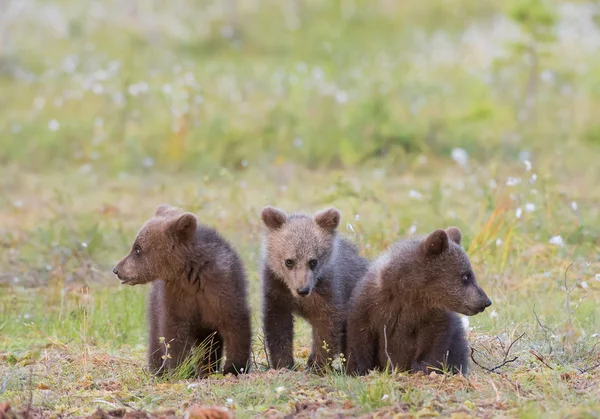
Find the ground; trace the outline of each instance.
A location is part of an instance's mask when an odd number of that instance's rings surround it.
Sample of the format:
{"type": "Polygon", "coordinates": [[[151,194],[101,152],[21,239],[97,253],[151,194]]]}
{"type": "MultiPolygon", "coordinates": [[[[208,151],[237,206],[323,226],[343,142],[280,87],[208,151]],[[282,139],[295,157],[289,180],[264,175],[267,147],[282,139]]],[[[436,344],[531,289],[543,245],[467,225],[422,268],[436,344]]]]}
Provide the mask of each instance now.
{"type": "Polygon", "coordinates": [[[600,166],[600,105],[598,4],[579,1],[516,0],[509,2],[454,1],[238,1],[239,10],[233,15],[226,2],[96,1],[90,5],[74,1],[0,0],[0,381],[0,414],[9,417],[174,417],[210,417],[206,406],[222,407],[212,417],[356,416],[373,417],[597,417],[600,376],[598,305],[600,301],[600,166]],[[386,372],[356,379],[334,370],[324,376],[310,375],[302,369],[310,348],[310,327],[297,320],[295,347],[298,372],[269,370],[261,337],[259,269],[262,229],[259,213],[267,203],[289,211],[314,211],[334,205],[342,212],[341,233],[356,241],[365,257],[374,258],[399,238],[457,225],[481,286],[494,302],[488,310],[465,321],[474,363],[468,376],[414,375],[386,372]],[[181,206],[216,228],[239,250],[248,271],[254,332],[252,373],[235,378],[216,375],[205,380],[157,380],[146,373],[146,286],[122,287],[110,269],[128,250],[140,226],[161,203],[181,206]]]}

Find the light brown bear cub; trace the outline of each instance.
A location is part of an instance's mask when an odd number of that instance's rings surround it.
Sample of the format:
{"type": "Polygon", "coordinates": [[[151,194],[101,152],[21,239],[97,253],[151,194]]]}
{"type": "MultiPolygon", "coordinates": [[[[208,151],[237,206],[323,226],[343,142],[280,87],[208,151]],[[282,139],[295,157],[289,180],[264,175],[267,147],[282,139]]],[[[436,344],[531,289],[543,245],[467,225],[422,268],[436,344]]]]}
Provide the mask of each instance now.
{"type": "Polygon", "coordinates": [[[293,315],[298,314],[312,325],[312,349],[308,359],[308,368],[320,371],[329,361],[345,351],[346,316],[347,303],[357,280],[363,276],[368,267],[368,261],[359,255],[357,247],[347,240],[336,235],[341,214],[333,207],[315,214],[314,218],[304,214],[289,214],[272,207],[264,207],[261,217],[268,230],[264,247],[264,258],[262,270],[263,284],[263,316],[265,340],[271,366],[275,368],[294,368],[293,345],[293,315]]]}
{"type": "Polygon", "coordinates": [[[383,255],[373,263],[371,268],[355,289],[352,299],[348,321],[348,373],[361,375],[375,369],[383,369],[391,362],[391,367],[401,371],[424,372],[436,371],[467,372],[469,352],[463,325],[456,312],[470,316],[483,312],[492,302],[477,283],[469,259],[461,245],[462,234],[458,228],[451,227],[446,230],[437,230],[424,238],[402,240],[394,245],[383,255]]]}
{"type": "Polygon", "coordinates": [[[251,346],[251,329],[249,308],[247,302],[247,288],[245,271],[241,260],[235,251],[214,229],[199,224],[195,215],[167,205],[157,206],[154,216],[143,225],[137,236],[129,253],[112,269],[124,285],[134,285],[152,282],[148,311],[149,327],[149,366],[153,373],[171,371],[183,362],[193,348],[201,344],[208,347],[197,368],[197,375],[202,377],[217,370],[224,350],[227,358],[222,372],[236,374],[248,371],[251,346]],[[169,345],[168,356],[164,358],[166,349],[164,344],[159,341],[162,336],[169,345]]]}

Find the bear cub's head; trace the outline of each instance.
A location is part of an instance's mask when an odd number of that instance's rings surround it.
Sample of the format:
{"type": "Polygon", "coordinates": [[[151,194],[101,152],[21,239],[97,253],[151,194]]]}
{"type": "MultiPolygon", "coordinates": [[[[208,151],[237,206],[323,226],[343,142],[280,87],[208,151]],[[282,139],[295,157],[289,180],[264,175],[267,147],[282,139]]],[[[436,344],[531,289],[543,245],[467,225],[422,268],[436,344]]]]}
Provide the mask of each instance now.
{"type": "Polygon", "coordinates": [[[122,284],[132,285],[143,284],[159,279],[165,280],[182,271],[189,251],[195,241],[198,221],[195,215],[167,205],[161,205],[156,208],[154,217],[144,223],[137,235],[129,252],[113,269],[113,273],[118,277],[122,284]]]}
{"type": "Polygon", "coordinates": [[[460,230],[454,226],[444,230],[440,229],[431,233],[422,241],[420,251],[424,276],[426,292],[430,301],[439,308],[460,313],[464,315],[471,316],[482,312],[493,303],[478,284],[467,254],[461,245],[462,235],[460,230]]]}
{"type": "Polygon", "coordinates": [[[330,260],[335,250],[336,240],[336,232],[340,219],[340,213],[334,208],[329,208],[316,213],[313,217],[302,214],[286,214],[283,210],[268,206],[262,210],[261,217],[268,230],[265,243],[266,259],[270,269],[280,278],[284,281],[294,296],[303,297],[310,296],[320,276],[330,260]]]}

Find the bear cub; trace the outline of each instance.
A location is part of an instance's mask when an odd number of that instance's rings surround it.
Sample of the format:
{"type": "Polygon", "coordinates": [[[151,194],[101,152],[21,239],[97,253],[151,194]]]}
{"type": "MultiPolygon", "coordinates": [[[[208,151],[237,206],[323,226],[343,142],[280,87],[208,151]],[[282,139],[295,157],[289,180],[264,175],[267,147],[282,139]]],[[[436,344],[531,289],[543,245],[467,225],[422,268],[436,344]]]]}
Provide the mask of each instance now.
{"type": "Polygon", "coordinates": [[[251,332],[250,313],[247,301],[247,287],[245,270],[238,254],[214,229],[199,224],[195,215],[167,205],[161,205],[156,208],[154,216],[143,225],[136,238],[130,251],[113,269],[114,274],[126,285],[134,285],[152,282],[148,308],[149,332],[148,362],[152,373],[164,373],[173,370],[187,358],[192,350],[200,345],[206,348],[195,372],[197,376],[203,377],[218,370],[224,349],[226,353],[226,362],[223,369],[223,374],[248,372],[251,347],[251,332]]]}
{"type": "Polygon", "coordinates": [[[298,315],[308,321],[312,327],[312,346],[307,365],[309,369],[319,371],[340,353],[345,353],[347,304],[356,283],[365,273],[368,267],[368,261],[359,255],[357,247],[348,240],[337,235],[340,213],[332,207],[317,213],[312,217],[301,213],[287,214],[281,210],[268,206],[262,210],[261,217],[268,230],[264,244],[262,274],[263,296],[263,321],[265,341],[271,367],[293,369],[294,365],[293,349],[294,315],[298,315]]]}
{"type": "Polygon", "coordinates": [[[436,371],[467,372],[469,351],[464,328],[456,312],[469,316],[483,312],[492,302],[478,284],[468,257],[461,245],[462,234],[458,228],[452,227],[445,230],[436,230],[424,238],[400,240],[373,263],[371,268],[357,286],[353,294],[348,322],[348,373],[362,375],[371,370],[383,369],[391,363],[390,367],[401,371],[424,372],[436,371]]]}

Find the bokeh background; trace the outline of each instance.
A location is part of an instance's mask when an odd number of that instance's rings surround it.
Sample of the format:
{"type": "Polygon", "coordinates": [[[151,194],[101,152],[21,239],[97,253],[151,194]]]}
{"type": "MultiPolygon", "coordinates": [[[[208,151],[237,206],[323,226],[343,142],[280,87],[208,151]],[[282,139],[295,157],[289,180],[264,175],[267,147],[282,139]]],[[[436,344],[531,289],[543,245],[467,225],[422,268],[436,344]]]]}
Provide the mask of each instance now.
{"type": "MultiPolygon", "coordinates": [[[[533,417],[597,412],[600,266],[598,262],[600,241],[600,2],[572,0],[276,0],[0,0],[0,402],[10,401],[16,410],[29,406],[39,414],[86,415],[98,408],[174,409],[179,415],[193,403],[222,405],[242,416],[297,414],[419,414],[533,417]],[[397,239],[452,225],[460,227],[479,282],[495,302],[488,312],[468,319],[468,336],[479,362],[469,380],[383,374],[357,379],[337,374],[319,378],[296,372],[268,372],[260,324],[260,209],[269,203],[288,211],[316,211],[334,205],[342,211],[341,233],[355,240],[364,255],[374,259],[397,239]],[[109,271],[128,250],[140,226],[162,202],[181,206],[216,228],[236,246],[247,266],[253,312],[255,375],[235,380],[158,383],[145,372],[146,325],[144,316],[147,287],[122,287],[109,271]]],[[[300,320],[296,323],[296,359],[303,366],[310,346],[310,327],[300,320]]]]}
{"type": "Polygon", "coordinates": [[[221,166],[240,171],[250,166],[288,162],[323,168],[386,163],[402,169],[422,152],[448,158],[453,148],[460,148],[477,161],[501,157],[513,160],[547,147],[560,151],[572,143],[599,144],[600,132],[594,111],[599,102],[598,51],[600,44],[598,6],[595,2],[526,0],[501,2],[462,0],[409,1],[309,0],[262,1],[242,0],[204,1],[59,1],[3,0],[0,6],[0,71],[2,75],[2,162],[40,170],[69,167],[84,175],[97,169],[114,173],[150,170],[182,170],[207,172],[221,166]]]}

